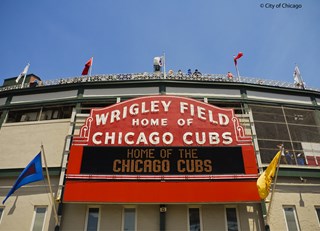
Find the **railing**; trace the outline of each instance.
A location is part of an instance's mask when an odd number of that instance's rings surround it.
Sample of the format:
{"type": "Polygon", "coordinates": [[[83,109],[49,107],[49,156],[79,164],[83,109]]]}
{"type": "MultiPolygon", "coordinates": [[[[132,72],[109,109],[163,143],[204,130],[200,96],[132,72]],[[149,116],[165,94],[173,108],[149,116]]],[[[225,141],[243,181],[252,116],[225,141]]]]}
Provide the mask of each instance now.
{"type": "MultiPolygon", "coordinates": [[[[211,74],[191,75],[180,73],[172,74],[168,74],[164,77],[163,73],[150,73],[144,72],[146,73],[124,74],[108,74],[89,76],[79,76],[75,77],[63,78],[52,80],[47,80],[43,82],[38,83],[36,87],[50,86],[55,85],[70,84],[90,82],[100,82],[117,81],[140,80],[169,79],[168,80],[194,81],[215,82],[223,82],[244,83],[285,88],[301,89],[293,83],[285,82],[277,80],[271,80],[260,78],[249,77],[245,77],[241,76],[241,78],[234,77],[232,78],[228,78],[227,75],[221,74],[211,74]]],[[[5,86],[0,88],[0,92],[17,89],[33,87],[36,85],[30,85],[29,83],[25,83],[24,86],[18,85],[5,86]]],[[[320,92],[320,88],[313,88],[308,86],[304,88],[307,90],[311,90],[320,92]]]]}

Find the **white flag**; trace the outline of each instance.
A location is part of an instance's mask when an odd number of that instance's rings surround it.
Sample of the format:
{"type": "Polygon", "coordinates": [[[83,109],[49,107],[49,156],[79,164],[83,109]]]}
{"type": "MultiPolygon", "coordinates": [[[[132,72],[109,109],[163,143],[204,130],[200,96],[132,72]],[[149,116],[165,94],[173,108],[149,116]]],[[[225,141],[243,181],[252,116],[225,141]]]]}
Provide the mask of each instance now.
{"type": "Polygon", "coordinates": [[[18,83],[21,78],[22,77],[26,76],[30,65],[29,62],[24,69],[19,75],[16,79],[16,83],[18,83]]]}
{"type": "Polygon", "coordinates": [[[302,79],[300,71],[297,65],[296,64],[293,75],[294,79],[294,83],[295,85],[304,89],[304,83],[302,79]]]}
{"type": "Polygon", "coordinates": [[[163,66],[163,57],[154,57],[154,65],[159,66],[163,66]]]}
{"type": "Polygon", "coordinates": [[[300,71],[298,67],[299,66],[295,66],[294,73],[294,75],[293,73],[295,83],[299,83],[300,81],[300,71]]]}

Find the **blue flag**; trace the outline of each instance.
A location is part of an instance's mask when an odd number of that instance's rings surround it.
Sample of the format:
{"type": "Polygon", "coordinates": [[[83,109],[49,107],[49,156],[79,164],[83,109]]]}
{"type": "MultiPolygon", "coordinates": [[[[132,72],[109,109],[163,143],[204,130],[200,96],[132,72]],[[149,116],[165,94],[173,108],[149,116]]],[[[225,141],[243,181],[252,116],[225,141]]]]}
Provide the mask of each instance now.
{"type": "Polygon", "coordinates": [[[42,171],[41,152],[40,153],[36,155],[36,156],[27,166],[21,173],[13,186],[9,192],[6,197],[3,201],[2,204],[4,204],[7,199],[18,189],[22,186],[33,182],[39,181],[44,179],[43,173],[42,171]]]}

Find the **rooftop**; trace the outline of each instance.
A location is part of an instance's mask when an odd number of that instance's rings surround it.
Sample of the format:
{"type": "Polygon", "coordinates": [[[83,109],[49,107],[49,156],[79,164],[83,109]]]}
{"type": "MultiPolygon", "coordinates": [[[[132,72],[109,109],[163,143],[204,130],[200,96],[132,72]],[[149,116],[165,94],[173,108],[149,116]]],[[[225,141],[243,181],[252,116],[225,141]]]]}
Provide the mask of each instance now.
{"type": "MultiPolygon", "coordinates": [[[[217,82],[245,83],[257,85],[277,87],[297,89],[301,89],[301,87],[297,86],[293,83],[285,82],[278,80],[271,80],[255,77],[248,77],[242,76],[238,77],[228,78],[226,74],[211,74],[191,75],[183,73],[164,74],[159,72],[159,73],[152,72],[152,73],[145,72],[143,73],[119,74],[106,74],[87,76],[79,76],[63,78],[52,80],[41,81],[36,84],[25,83],[23,87],[21,84],[17,84],[8,86],[4,86],[0,87],[0,92],[8,91],[16,89],[26,88],[33,87],[39,87],[50,86],[54,85],[82,83],[89,82],[98,82],[121,81],[127,81],[150,80],[158,80],[162,79],[183,81],[187,80],[190,81],[217,82]]],[[[307,86],[303,88],[305,90],[310,90],[320,92],[320,89],[307,86]]]]}

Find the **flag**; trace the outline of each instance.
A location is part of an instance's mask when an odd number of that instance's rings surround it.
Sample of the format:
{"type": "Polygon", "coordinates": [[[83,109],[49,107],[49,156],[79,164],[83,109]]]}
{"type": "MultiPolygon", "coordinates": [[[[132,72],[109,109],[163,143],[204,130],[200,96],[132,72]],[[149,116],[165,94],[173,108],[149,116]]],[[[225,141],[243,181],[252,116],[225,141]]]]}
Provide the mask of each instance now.
{"type": "Polygon", "coordinates": [[[33,182],[39,181],[44,179],[44,177],[42,171],[41,152],[40,153],[36,155],[36,156],[27,166],[21,173],[17,179],[15,183],[9,192],[6,197],[3,201],[2,204],[4,204],[7,199],[18,189],[22,186],[33,182]]]}
{"type": "Polygon", "coordinates": [[[304,88],[304,83],[303,83],[300,71],[297,65],[296,64],[293,75],[294,79],[294,83],[296,86],[304,88]]]}
{"type": "Polygon", "coordinates": [[[295,84],[300,83],[300,78],[301,76],[300,71],[298,67],[299,66],[295,66],[294,73],[293,72],[294,82],[295,84]]]}
{"type": "Polygon", "coordinates": [[[237,65],[237,60],[241,58],[243,55],[242,51],[241,53],[240,51],[237,56],[234,57],[234,62],[236,67],[237,65]]]}
{"type": "Polygon", "coordinates": [[[164,58],[163,56],[162,56],[160,57],[154,57],[154,65],[162,67],[160,66],[163,66],[164,58]]]}
{"type": "Polygon", "coordinates": [[[16,79],[16,83],[18,83],[21,78],[22,77],[26,76],[30,65],[29,62],[24,69],[19,75],[16,79]]]}
{"type": "Polygon", "coordinates": [[[93,57],[91,57],[87,62],[85,65],[85,66],[82,72],[82,75],[88,75],[90,67],[92,66],[92,61],[93,57]]]}
{"type": "Polygon", "coordinates": [[[261,199],[265,199],[268,195],[270,191],[270,187],[272,182],[272,178],[274,177],[276,171],[280,156],[281,156],[282,150],[280,150],[275,156],[267,168],[260,176],[257,181],[257,186],[259,195],[261,199]]]}
{"type": "Polygon", "coordinates": [[[161,56],[159,61],[159,65],[162,66],[164,65],[165,60],[164,56],[161,56]]]}

